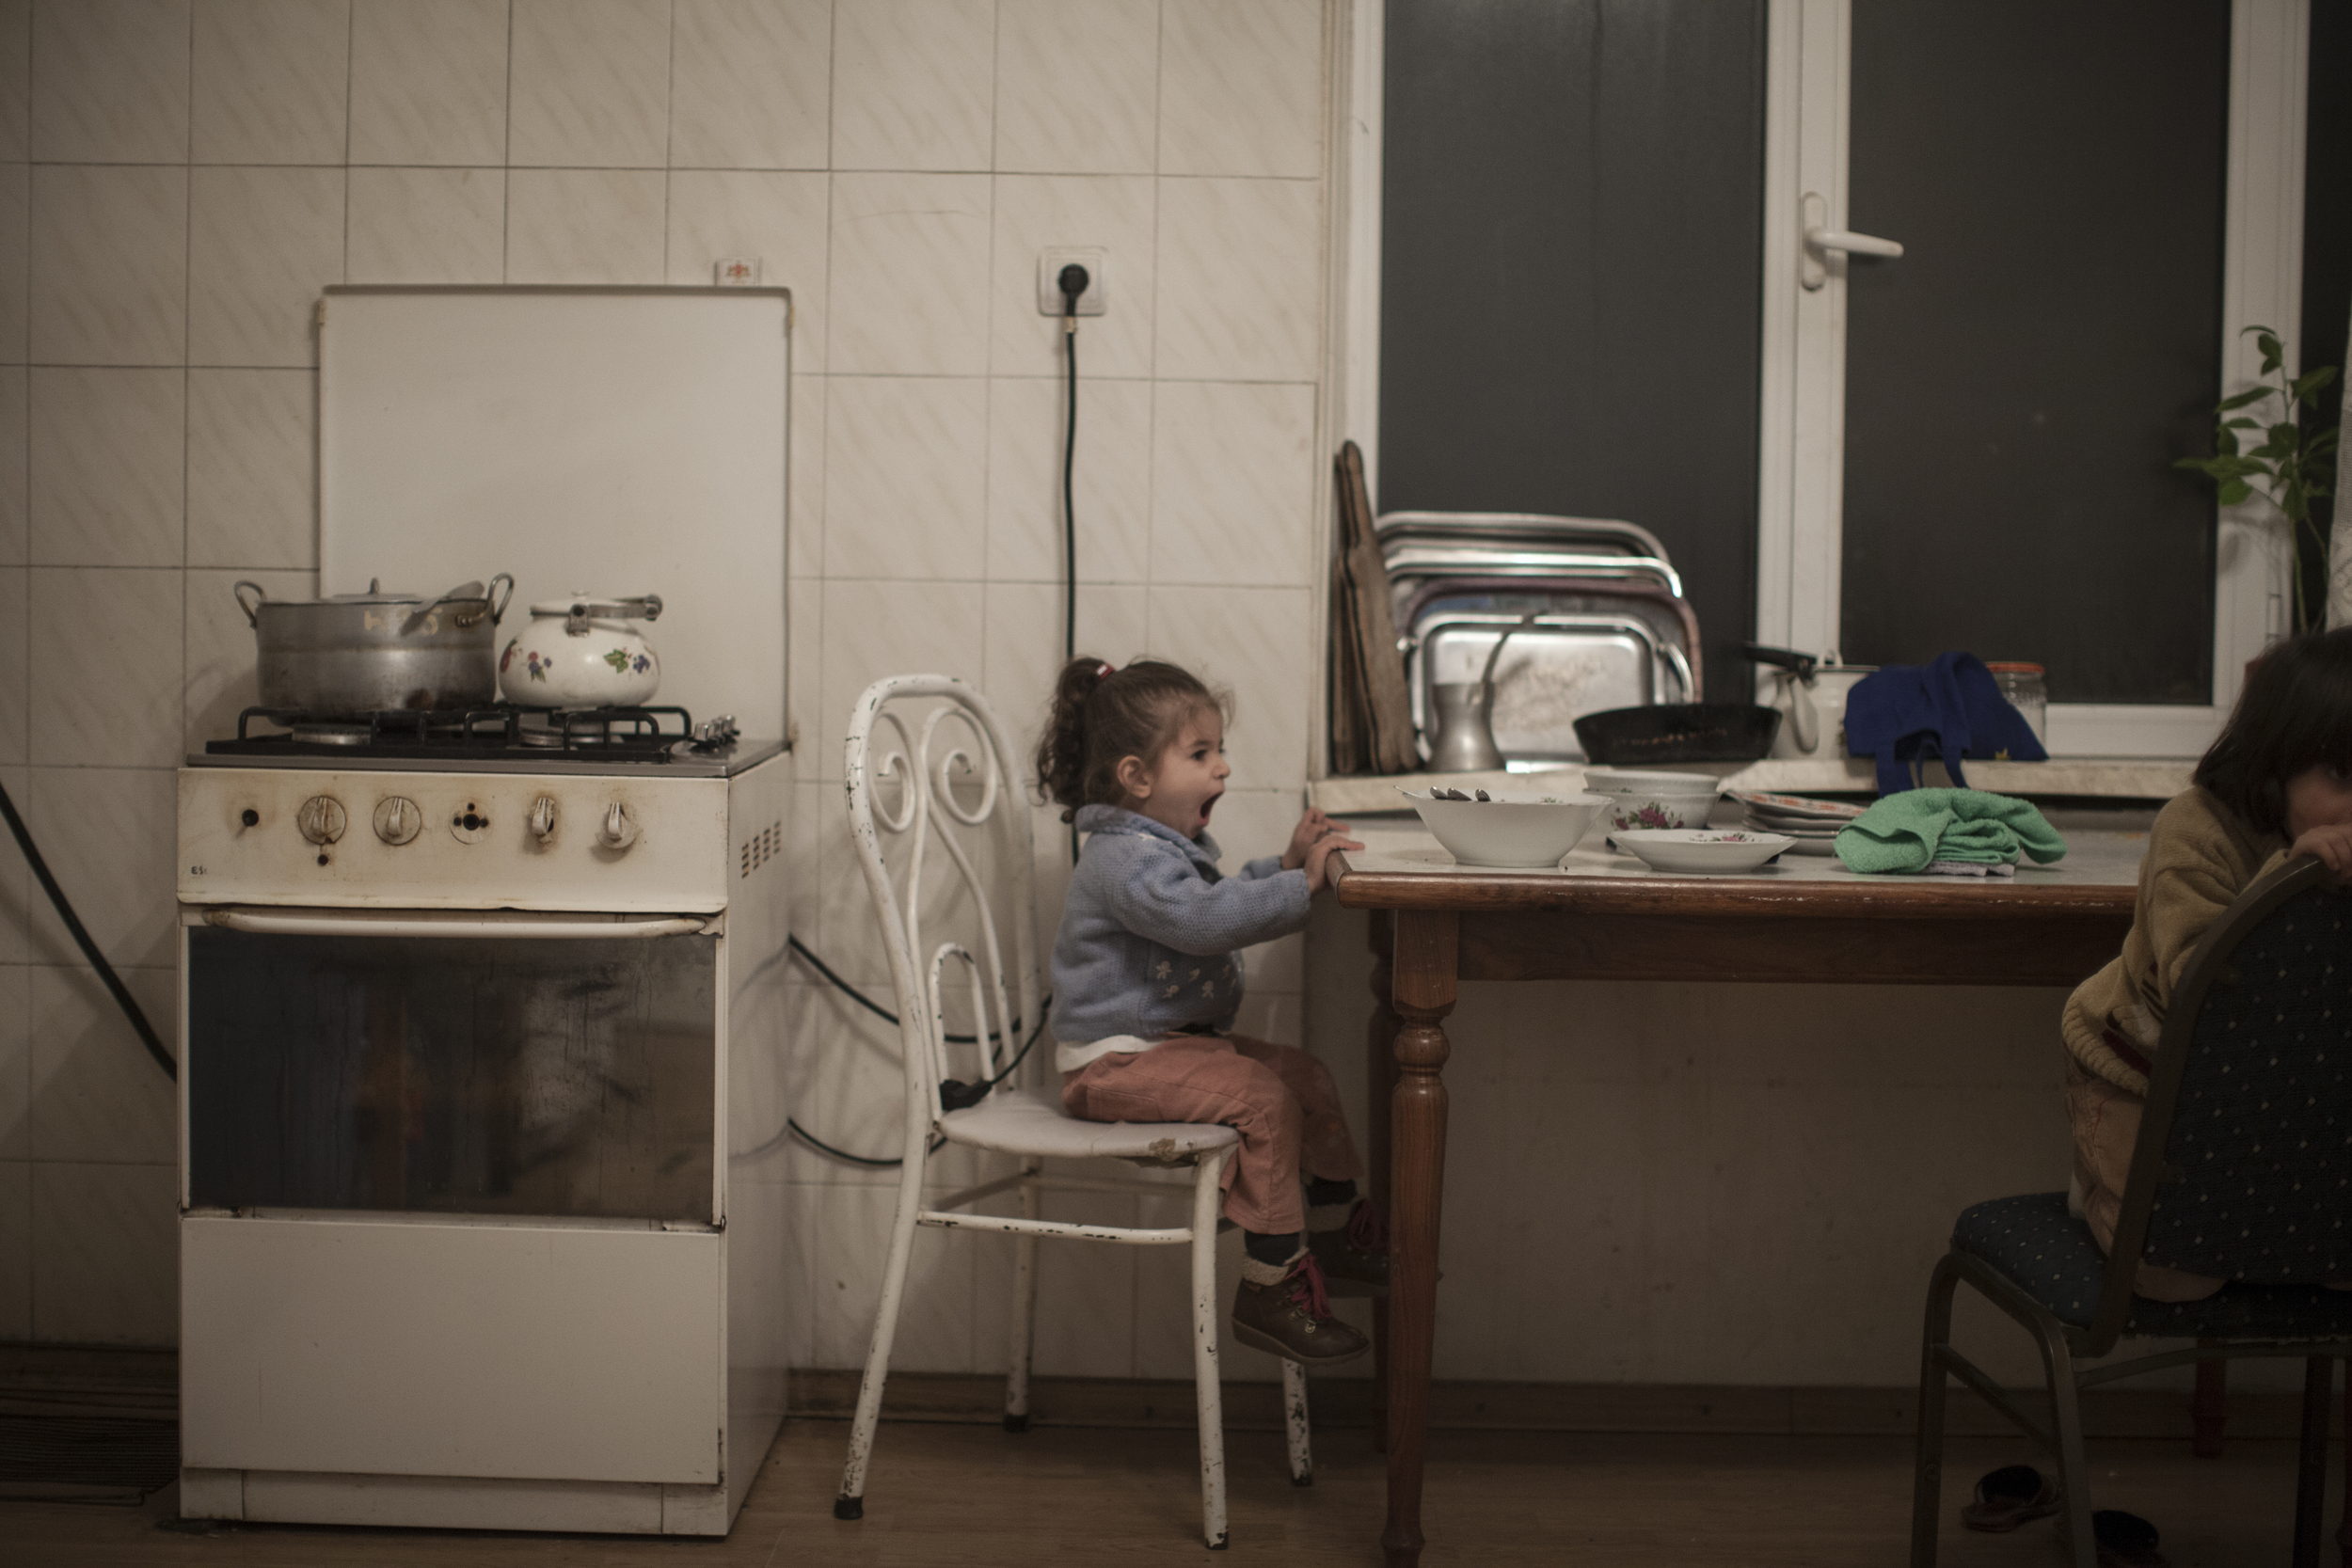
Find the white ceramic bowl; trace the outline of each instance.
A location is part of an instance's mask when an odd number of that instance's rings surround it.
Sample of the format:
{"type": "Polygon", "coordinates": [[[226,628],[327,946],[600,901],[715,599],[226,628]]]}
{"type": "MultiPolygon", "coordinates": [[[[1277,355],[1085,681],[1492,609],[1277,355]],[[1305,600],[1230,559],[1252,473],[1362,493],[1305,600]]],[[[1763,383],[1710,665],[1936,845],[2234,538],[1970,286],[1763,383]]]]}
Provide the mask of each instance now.
{"type": "Polygon", "coordinates": [[[1613,841],[1657,871],[1688,874],[1735,874],[1753,871],[1795,846],[1796,841],[1786,835],[1737,830],[1677,830],[1629,829],[1612,832],[1613,841]]]}
{"type": "Polygon", "coordinates": [[[1586,770],[1586,790],[1609,798],[1602,818],[1611,830],[1657,829],[1702,829],[1722,788],[1714,776],[1665,771],[1591,768],[1586,770]]]}
{"type": "Polygon", "coordinates": [[[1414,805],[1424,824],[1459,863],[1477,866],[1523,867],[1555,865],[1578,844],[1608,803],[1604,798],[1589,794],[1505,794],[1485,801],[1437,800],[1425,792],[1400,790],[1414,805]]]}

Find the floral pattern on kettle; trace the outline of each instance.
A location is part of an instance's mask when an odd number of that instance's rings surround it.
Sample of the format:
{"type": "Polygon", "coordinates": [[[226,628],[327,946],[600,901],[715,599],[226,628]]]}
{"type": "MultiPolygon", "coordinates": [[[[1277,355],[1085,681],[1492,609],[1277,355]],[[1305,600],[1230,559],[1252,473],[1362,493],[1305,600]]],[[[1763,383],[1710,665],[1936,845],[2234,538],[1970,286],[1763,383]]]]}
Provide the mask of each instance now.
{"type": "MultiPolygon", "coordinates": [[[[534,650],[525,653],[527,672],[531,679],[545,682],[551,662],[534,650]]],[[[510,641],[501,657],[499,666],[501,676],[508,671],[520,645],[519,639],[510,641]]]]}

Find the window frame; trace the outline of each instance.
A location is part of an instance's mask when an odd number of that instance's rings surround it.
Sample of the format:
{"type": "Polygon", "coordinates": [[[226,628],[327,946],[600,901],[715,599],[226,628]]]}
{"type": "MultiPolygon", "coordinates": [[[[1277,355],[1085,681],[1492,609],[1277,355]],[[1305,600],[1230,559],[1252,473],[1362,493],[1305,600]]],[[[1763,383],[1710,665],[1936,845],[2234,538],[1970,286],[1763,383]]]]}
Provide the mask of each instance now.
{"type": "MultiPolygon", "coordinates": [[[[1800,288],[1801,200],[1808,191],[1824,197],[1828,228],[1846,227],[1851,0],[1768,0],[1756,634],[1763,643],[1827,652],[1840,647],[1845,320],[1844,261],[1832,257],[1822,290],[1800,288]]],[[[2261,356],[2242,328],[2259,322],[2276,328],[2290,365],[2298,363],[2309,0],[2233,0],[2219,399],[2255,383],[2261,356]]],[[[1330,447],[1352,436],[1376,496],[1385,0],[1347,0],[1331,40],[1332,269],[1328,284],[1330,447]]],[[[2195,758],[2211,740],[2236,697],[2246,663],[2283,628],[2290,562],[2283,530],[2260,499],[2219,512],[2215,597],[2212,700],[2206,705],[2051,704],[2048,746],[2054,757],[2195,758]]]]}

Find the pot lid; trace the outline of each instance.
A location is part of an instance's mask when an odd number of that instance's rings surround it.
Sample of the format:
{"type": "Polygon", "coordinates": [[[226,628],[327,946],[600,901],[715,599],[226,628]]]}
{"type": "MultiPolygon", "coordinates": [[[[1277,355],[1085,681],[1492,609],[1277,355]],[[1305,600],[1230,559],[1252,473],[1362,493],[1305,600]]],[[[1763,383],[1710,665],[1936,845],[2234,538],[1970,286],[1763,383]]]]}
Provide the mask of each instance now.
{"type": "Polygon", "coordinates": [[[485,601],[490,595],[481,581],[470,581],[436,595],[392,590],[381,590],[380,579],[372,578],[366,592],[328,595],[313,601],[273,601],[278,603],[303,602],[365,605],[370,604],[412,605],[485,601]]]}

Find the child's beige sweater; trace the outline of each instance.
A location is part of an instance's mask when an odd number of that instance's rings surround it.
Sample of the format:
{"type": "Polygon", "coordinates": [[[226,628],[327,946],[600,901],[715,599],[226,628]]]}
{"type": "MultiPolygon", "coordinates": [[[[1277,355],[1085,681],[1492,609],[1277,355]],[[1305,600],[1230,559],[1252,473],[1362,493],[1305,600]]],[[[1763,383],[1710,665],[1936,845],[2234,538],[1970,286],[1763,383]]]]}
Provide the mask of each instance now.
{"type": "Polygon", "coordinates": [[[2148,1093],[2148,1069],[2177,982],[2201,937],[2243,891],[2285,856],[2286,843],[2277,834],[2257,832],[2207,791],[2194,786],[2168,802],[2156,818],[2139,873],[2134,921],[2118,957],[2075,990],[2062,1014],[2062,1036],[2069,1056],[2089,1073],[2140,1098],[2148,1093]]]}

